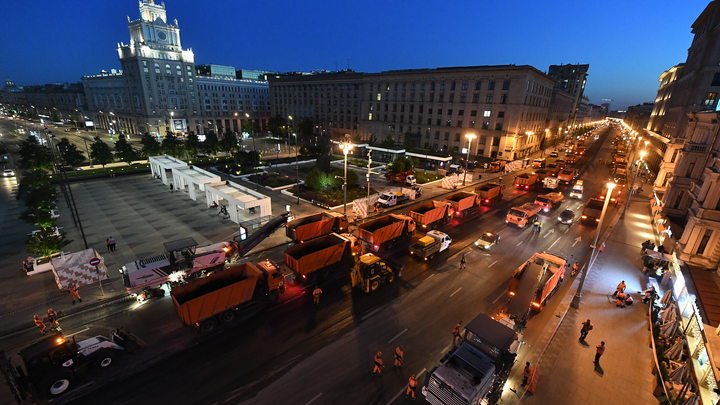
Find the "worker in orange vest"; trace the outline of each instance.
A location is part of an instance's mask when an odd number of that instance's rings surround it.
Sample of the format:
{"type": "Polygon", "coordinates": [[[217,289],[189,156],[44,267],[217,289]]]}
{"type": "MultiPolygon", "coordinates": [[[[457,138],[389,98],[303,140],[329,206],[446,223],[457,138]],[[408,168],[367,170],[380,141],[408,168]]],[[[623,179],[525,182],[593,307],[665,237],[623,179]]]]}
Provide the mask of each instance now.
{"type": "Polygon", "coordinates": [[[394,367],[402,367],[402,366],[404,359],[404,352],[400,346],[395,347],[394,358],[394,367]]]}
{"type": "Polygon", "coordinates": [[[382,374],[382,370],[384,367],[384,363],[382,357],[382,352],[378,351],[374,357],[374,365],[372,373],[373,376],[379,376],[382,374]]]}
{"type": "Polygon", "coordinates": [[[605,342],[601,340],[601,344],[596,346],[596,353],[594,361],[594,364],[599,364],[599,361],[601,357],[604,353],[605,349],[605,342]]]}
{"type": "Polygon", "coordinates": [[[461,336],[460,334],[462,325],[462,321],[459,321],[455,326],[452,331],[453,339],[453,345],[457,345],[460,340],[461,340],[461,336]]]}
{"type": "Polygon", "coordinates": [[[523,372],[523,378],[522,385],[523,387],[526,386],[530,377],[532,369],[531,368],[530,362],[526,362],[526,365],[523,372]]]}
{"type": "Polygon", "coordinates": [[[52,328],[59,328],[59,324],[57,318],[58,320],[59,315],[56,311],[51,308],[49,308],[47,312],[47,318],[49,323],[52,328]]]}
{"type": "Polygon", "coordinates": [[[573,277],[579,272],[580,268],[578,263],[576,261],[572,266],[571,276],[573,276],[573,277]]]}
{"type": "Polygon", "coordinates": [[[323,292],[319,287],[317,287],[313,290],[312,294],[313,298],[313,302],[316,306],[317,305],[320,303],[320,297],[323,292]]]}
{"type": "Polygon", "coordinates": [[[34,323],[39,330],[41,334],[45,334],[47,328],[42,318],[40,318],[38,314],[34,314],[33,317],[34,323]]]}
{"type": "Polygon", "coordinates": [[[79,293],[79,288],[77,285],[73,285],[75,286],[70,287],[69,292],[71,296],[72,302],[73,306],[74,305],[76,301],[81,302],[82,302],[82,299],[79,293]]]}
{"type": "Polygon", "coordinates": [[[413,400],[417,399],[416,398],[416,392],[417,382],[416,375],[414,374],[410,376],[407,387],[405,395],[405,399],[410,398],[413,400]]]}

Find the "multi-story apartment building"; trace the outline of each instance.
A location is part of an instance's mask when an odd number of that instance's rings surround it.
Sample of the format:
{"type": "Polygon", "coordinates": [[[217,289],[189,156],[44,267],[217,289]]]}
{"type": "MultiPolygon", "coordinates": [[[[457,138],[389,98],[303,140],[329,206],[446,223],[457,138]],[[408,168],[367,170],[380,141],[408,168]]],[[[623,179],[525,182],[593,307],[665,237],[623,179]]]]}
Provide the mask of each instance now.
{"type": "Polygon", "coordinates": [[[19,87],[11,82],[6,82],[5,87],[0,93],[0,103],[13,108],[31,111],[48,119],[67,120],[82,122],[84,113],[87,107],[82,84],[78,83],[50,84],[19,87]]]}
{"type": "Polygon", "coordinates": [[[576,122],[580,122],[577,117],[578,111],[583,100],[589,67],[589,64],[566,64],[564,65],[550,65],[548,71],[548,75],[556,81],[556,86],[566,91],[572,95],[573,99],[573,105],[570,119],[572,125],[576,122]]]}
{"type": "Polygon", "coordinates": [[[237,79],[223,75],[217,76],[197,76],[196,83],[200,110],[198,117],[191,119],[189,129],[199,133],[207,133],[212,130],[219,134],[232,133],[240,133],[243,127],[247,128],[247,121],[252,119],[254,128],[264,128],[269,118],[269,98],[267,81],[248,79],[237,79]]]}
{"type": "Polygon", "coordinates": [[[474,133],[478,139],[470,146],[472,155],[511,160],[524,157],[539,149],[545,138],[558,135],[560,123],[567,123],[571,109],[560,107],[569,105],[567,96],[555,95],[559,108],[551,109],[555,80],[531,66],[500,65],[495,66],[458,67],[388,71],[377,73],[338,72],[313,74],[276,75],[269,80],[272,115],[306,117],[312,119],[316,125],[334,136],[351,135],[372,143],[391,143],[443,153],[458,152],[468,144],[465,134],[474,133]]]}

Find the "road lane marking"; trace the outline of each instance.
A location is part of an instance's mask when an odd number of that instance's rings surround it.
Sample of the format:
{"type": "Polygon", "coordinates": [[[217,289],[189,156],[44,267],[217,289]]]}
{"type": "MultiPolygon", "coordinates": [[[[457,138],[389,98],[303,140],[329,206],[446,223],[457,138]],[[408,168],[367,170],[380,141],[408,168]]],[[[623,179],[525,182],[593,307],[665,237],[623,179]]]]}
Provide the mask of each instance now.
{"type": "Polygon", "coordinates": [[[524,241],[519,241],[515,246],[517,247],[521,245],[523,242],[524,241]]]}
{"type": "Polygon", "coordinates": [[[572,247],[574,247],[578,244],[577,243],[581,242],[581,237],[579,236],[574,240],[574,244],[573,242],[572,247]]]}
{"type": "Polygon", "coordinates": [[[362,319],[363,321],[370,317],[374,315],[378,312],[384,308],[380,307],[375,309],[361,317],[361,321],[362,319]]]}
{"type": "Polygon", "coordinates": [[[450,297],[452,297],[456,294],[461,290],[462,290],[462,287],[460,287],[452,293],[451,292],[450,297]]]}
{"type": "Polygon", "coordinates": [[[433,273],[429,275],[426,279],[427,280],[435,276],[436,274],[437,273],[433,273]]]}
{"type": "Polygon", "coordinates": [[[388,344],[392,343],[394,341],[405,333],[408,329],[409,328],[405,328],[388,341],[388,344]]]}
{"type": "MultiPolygon", "coordinates": [[[[393,403],[397,400],[399,396],[405,392],[407,388],[407,386],[403,386],[403,387],[387,404],[387,405],[391,405],[393,403]]],[[[416,379],[419,380],[422,375],[427,371],[424,367],[421,371],[416,374],[416,379]]]]}
{"type": "Polygon", "coordinates": [[[548,249],[551,249],[556,243],[560,241],[561,237],[557,237],[559,238],[549,246],[548,249]]]}
{"type": "Polygon", "coordinates": [[[491,302],[493,303],[491,304],[494,304],[503,297],[505,296],[505,292],[503,292],[491,302]]]}
{"type": "Polygon", "coordinates": [[[496,260],[492,262],[488,267],[489,268],[495,265],[499,260],[496,260]]]}
{"type": "Polygon", "coordinates": [[[544,234],[546,235],[543,235],[543,238],[545,238],[551,234],[554,233],[555,230],[554,229],[550,229],[549,231],[544,234]]]}
{"type": "Polygon", "coordinates": [[[307,405],[312,404],[314,402],[318,399],[323,395],[322,391],[321,393],[319,393],[314,397],[304,404],[307,405]]]}

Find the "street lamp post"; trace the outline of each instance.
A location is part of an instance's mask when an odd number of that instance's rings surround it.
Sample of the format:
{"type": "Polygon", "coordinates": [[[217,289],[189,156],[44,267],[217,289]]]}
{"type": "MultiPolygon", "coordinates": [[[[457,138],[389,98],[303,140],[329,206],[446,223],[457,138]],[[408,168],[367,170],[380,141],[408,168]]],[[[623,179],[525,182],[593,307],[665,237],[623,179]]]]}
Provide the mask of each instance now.
{"type": "Polygon", "coordinates": [[[464,172],[463,179],[463,186],[465,186],[466,182],[466,177],[468,169],[471,146],[472,141],[477,137],[474,133],[469,133],[465,135],[465,136],[468,141],[468,146],[464,172]]]}
{"type": "Polygon", "coordinates": [[[372,150],[368,149],[368,159],[366,179],[367,181],[367,197],[369,200],[371,185],[371,176],[372,154],[372,150]]]}
{"type": "Polygon", "coordinates": [[[343,213],[347,219],[347,171],[348,157],[348,153],[353,149],[354,145],[346,140],[339,145],[342,150],[344,155],[344,167],[343,190],[344,196],[343,213]]]}
{"type": "Polygon", "coordinates": [[[297,199],[296,204],[299,205],[300,203],[300,193],[299,166],[298,160],[299,150],[298,137],[297,133],[293,133],[296,143],[295,163],[296,181],[296,187],[297,199]]]}
{"type": "Polygon", "coordinates": [[[582,291],[587,274],[594,263],[595,258],[597,254],[599,237],[602,230],[604,220],[612,193],[613,190],[616,184],[612,182],[606,183],[607,191],[605,199],[598,224],[593,243],[590,260],[584,270],[575,294],[570,305],[574,308],[579,308],[580,300],[582,296],[582,291]]]}

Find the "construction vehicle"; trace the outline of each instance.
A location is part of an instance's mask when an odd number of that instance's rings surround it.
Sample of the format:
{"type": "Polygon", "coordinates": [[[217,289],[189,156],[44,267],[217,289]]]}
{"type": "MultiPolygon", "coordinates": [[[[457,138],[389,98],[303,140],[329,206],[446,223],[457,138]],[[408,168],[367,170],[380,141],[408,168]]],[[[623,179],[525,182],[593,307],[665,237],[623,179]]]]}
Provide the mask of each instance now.
{"type": "Polygon", "coordinates": [[[486,205],[491,205],[498,201],[502,201],[502,192],[503,188],[502,185],[494,183],[486,183],[476,188],[475,191],[479,198],[480,203],[486,205]]]}
{"type": "Polygon", "coordinates": [[[548,176],[558,177],[557,176],[560,170],[560,167],[555,163],[551,163],[546,165],[545,169],[547,170],[548,176]]]}
{"type": "Polygon", "coordinates": [[[558,177],[546,177],[542,180],[543,186],[545,189],[554,190],[558,188],[560,184],[558,177]]]}
{"type": "Polygon", "coordinates": [[[604,204],[604,199],[595,198],[588,201],[582,212],[580,219],[582,223],[589,224],[597,225],[599,223],[603,208],[604,204]]]}
{"type": "Polygon", "coordinates": [[[109,337],[98,335],[77,342],[75,337],[69,338],[58,332],[46,336],[19,351],[18,356],[22,365],[15,365],[12,359],[0,350],[0,367],[18,403],[28,400],[34,403],[44,400],[53,400],[75,387],[91,383],[93,378],[101,371],[111,367],[116,356],[139,347],[133,336],[117,328],[109,337]]]}
{"type": "Polygon", "coordinates": [[[409,239],[415,230],[416,224],[412,218],[408,216],[395,214],[390,214],[362,223],[358,227],[358,237],[363,244],[366,251],[372,251],[377,252],[401,240],[405,240],[409,239]]]}
{"type": "Polygon", "coordinates": [[[538,177],[538,181],[542,181],[549,176],[547,169],[542,168],[544,169],[537,169],[532,172],[532,174],[538,177]]]}
{"type": "Polygon", "coordinates": [[[432,229],[441,224],[449,222],[449,221],[453,214],[452,205],[444,201],[427,201],[411,208],[408,215],[415,221],[416,225],[424,228],[428,228],[432,229]]]}
{"type": "Polygon", "coordinates": [[[506,223],[515,225],[522,229],[537,219],[537,214],[540,212],[541,208],[539,205],[532,203],[526,203],[521,206],[511,208],[506,216],[506,223]]]}
{"type": "Polygon", "coordinates": [[[561,204],[564,199],[564,195],[560,192],[555,192],[553,193],[549,193],[537,196],[534,203],[540,206],[543,212],[548,212],[553,209],[557,207],[561,204]]]}
{"type": "Polygon", "coordinates": [[[402,203],[406,201],[410,200],[410,196],[402,191],[392,191],[390,192],[385,192],[381,193],[378,199],[375,204],[377,207],[386,208],[392,207],[402,203]]]}
{"type": "Polygon", "coordinates": [[[371,253],[367,253],[358,257],[351,272],[351,283],[353,288],[357,288],[367,293],[377,290],[381,284],[388,284],[394,282],[400,275],[400,270],[393,267],[379,257],[371,253]]]}
{"type": "Polygon", "coordinates": [[[436,254],[441,253],[448,250],[451,244],[452,240],[447,234],[436,230],[431,230],[424,236],[420,238],[414,243],[410,247],[409,251],[412,256],[426,260],[432,260],[436,254]]]}
{"type": "Polygon", "coordinates": [[[358,240],[353,235],[332,233],[289,247],[284,251],[284,267],[296,275],[299,280],[310,284],[318,278],[325,278],[329,276],[339,275],[349,268],[352,261],[352,257],[360,253],[360,246],[358,240]]]}
{"type": "Polygon", "coordinates": [[[393,173],[387,170],[385,175],[388,182],[400,183],[410,185],[416,185],[417,181],[413,170],[397,173],[393,173]]]}
{"type": "Polygon", "coordinates": [[[563,183],[568,184],[573,181],[575,176],[575,172],[573,170],[565,169],[564,169],[559,172],[557,178],[558,176],[559,181],[563,183]]]}
{"type": "Polygon", "coordinates": [[[499,322],[484,314],[480,314],[465,327],[461,335],[462,341],[441,359],[440,365],[430,371],[426,384],[422,388],[422,393],[428,403],[435,405],[461,405],[494,404],[499,401],[504,387],[517,357],[517,353],[522,343],[522,335],[514,331],[514,323],[506,318],[499,322]]]}
{"type": "Polygon", "coordinates": [[[569,194],[569,197],[572,198],[580,199],[583,197],[584,187],[584,181],[582,180],[577,180],[573,186],[569,194]]]}
{"type": "Polygon", "coordinates": [[[171,292],[172,299],[179,317],[184,325],[199,328],[201,332],[206,333],[213,331],[222,323],[228,324],[234,321],[246,311],[260,308],[269,303],[276,302],[284,287],[284,278],[276,266],[267,260],[257,264],[246,262],[234,265],[221,272],[217,272],[209,276],[175,288],[171,292]]]}
{"type": "Polygon", "coordinates": [[[283,213],[267,223],[243,240],[235,240],[199,247],[193,238],[186,238],[165,243],[165,253],[138,260],[127,264],[120,269],[127,292],[133,296],[137,296],[140,301],[153,296],[164,295],[163,284],[178,285],[200,276],[223,269],[226,261],[235,261],[246,254],[281,226],[286,223],[289,213],[283,213]]]}
{"type": "Polygon", "coordinates": [[[546,159],[544,158],[537,158],[539,159],[534,159],[532,165],[533,168],[544,168],[546,163],[546,159]]]}
{"type": "Polygon", "coordinates": [[[508,315],[517,322],[524,323],[530,315],[531,311],[540,312],[548,300],[556,290],[564,279],[567,263],[565,259],[559,256],[545,252],[541,253],[536,253],[529,259],[519,266],[513,273],[509,281],[507,311],[508,315]]]}
{"type": "Polygon", "coordinates": [[[538,179],[536,175],[524,173],[516,177],[514,182],[517,189],[524,190],[528,190],[532,187],[537,183],[538,179]]]}
{"type": "Polygon", "coordinates": [[[500,160],[492,162],[489,166],[489,171],[494,173],[495,172],[499,172],[504,170],[507,162],[500,160]]]}
{"type": "Polygon", "coordinates": [[[478,195],[474,193],[461,191],[445,197],[445,201],[451,204],[455,217],[464,217],[476,212],[479,205],[478,195]]]}
{"type": "Polygon", "coordinates": [[[348,220],[344,215],[331,211],[325,211],[320,213],[299,218],[289,222],[286,225],[286,233],[287,237],[298,243],[334,232],[339,233],[347,232],[348,228],[348,220]]]}

